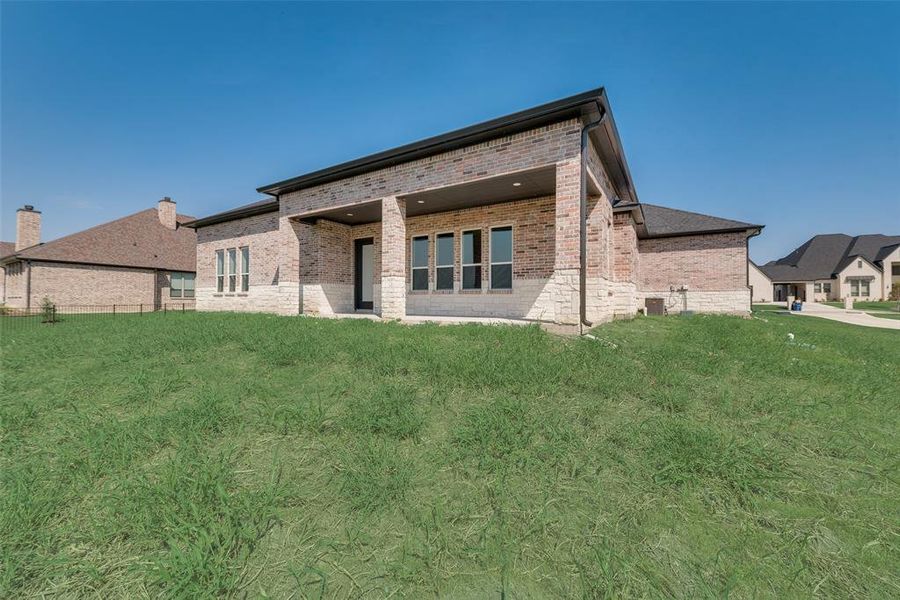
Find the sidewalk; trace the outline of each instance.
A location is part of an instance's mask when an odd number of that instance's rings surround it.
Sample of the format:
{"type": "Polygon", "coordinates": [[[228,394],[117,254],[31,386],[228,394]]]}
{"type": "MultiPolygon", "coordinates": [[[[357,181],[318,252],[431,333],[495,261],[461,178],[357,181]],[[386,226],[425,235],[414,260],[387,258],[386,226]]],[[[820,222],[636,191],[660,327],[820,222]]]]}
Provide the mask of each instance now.
{"type": "Polygon", "coordinates": [[[874,317],[858,310],[847,310],[830,306],[820,303],[814,303],[811,302],[803,304],[803,310],[799,312],[790,312],[793,315],[818,317],[861,326],[900,330],[900,320],[874,317]]]}

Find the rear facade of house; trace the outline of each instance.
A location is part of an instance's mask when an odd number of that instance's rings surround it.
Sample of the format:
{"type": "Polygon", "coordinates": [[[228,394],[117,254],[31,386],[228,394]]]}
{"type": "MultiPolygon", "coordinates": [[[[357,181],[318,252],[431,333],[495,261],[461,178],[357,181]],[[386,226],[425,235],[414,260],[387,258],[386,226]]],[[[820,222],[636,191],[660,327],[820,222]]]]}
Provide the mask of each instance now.
{"type": "Polygon", "coordinates": [[[648,297],[674,311],[749,312],[747,243],[761,226],[639,203],[604,91],[600,89],[260,188],[271,198],[189,223],[197,230],[197,310],[263,311],[276,313],[333,316],[370,313],[399,320],[408,315],[511,318],[569,325],[600,322],[635,314],[648,297]]]}
{"type": "Polygon", "coordinates": [[[117,307],[121,310],[152,310],[169,305],[190,308],[194,306],[196,235],[194,230],[183,226],[194,217],[176,214],[176,203],[165,197],[153,208],[44,243],[40,243],[41,213],[29,205],[17,210],[17,238],[15,243],[4,243],[0,257],[0,272],[2,303],[8,309],[36,309],[47,298],[63,310],[85,307],[117,307]]]}

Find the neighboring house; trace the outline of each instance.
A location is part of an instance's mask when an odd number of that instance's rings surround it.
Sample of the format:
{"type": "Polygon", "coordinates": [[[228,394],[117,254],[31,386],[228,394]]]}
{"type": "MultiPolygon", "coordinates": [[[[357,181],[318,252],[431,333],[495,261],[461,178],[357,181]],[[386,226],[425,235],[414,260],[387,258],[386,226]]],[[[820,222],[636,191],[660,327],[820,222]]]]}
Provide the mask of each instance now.
{"type": "Polygon", "coordinates": [[[41,213],[29,205],[17,210],[17,239],[14,245],[4,245],[0,257],[3,283],[2,300],[6,306],[16,308],[38,307],[46,296],[60,307],[79,305],[126,305],[156,307],[169,303],[193,305],[196,251],[196,235],[194,230],[182,225],[194,217],[176,214],[176,203],[165,197],[158,206],[45,243],[40,243],[41,213]]]}
{"type": "Polygon", "coordinates": [[[749,269],[748,274],[751,291],[752,302],[757,303],[763,303],[772,302],[774,299],[773,293],[774,293],[772,282],[760,269],[755,263],[749,260],[749,269]]]}
{"type": "Polygon", "coordinates": [[[661,297],[671,309],[746,314],[749,310],[747,242],[762,226],[639,203],[605,93],[600,89],[259,188],[273,197],[187,224],[197,229],[197,310],[239,310],[328,316],[370,312],[392,319],[408,315],[491,316],[575,325],[634,315],[648,297],[661,297]]]}
{"type": "Polygon", "coordinates": [[[877,234],[854,236],[842,234],[826,234],[815,236],[783,258],[762,265],[758,268],[768,280],[774,301],[782,301],[793,295],[805,301],[836,301],[848,297],[860,300],[883,300],[889,298],[892,284],[900,282],[900,237],[877,234]]]}

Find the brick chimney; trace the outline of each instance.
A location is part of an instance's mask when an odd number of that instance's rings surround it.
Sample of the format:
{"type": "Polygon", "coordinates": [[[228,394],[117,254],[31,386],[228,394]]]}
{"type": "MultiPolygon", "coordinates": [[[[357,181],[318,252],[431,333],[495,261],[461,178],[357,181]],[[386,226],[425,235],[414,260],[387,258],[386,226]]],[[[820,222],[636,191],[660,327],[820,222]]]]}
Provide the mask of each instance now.
{"type": "Polygon", "coordinates": [[[158,216],[161,223],[166,227],[173,230],[177,228],[176,217],[176,203],[168,197],[165,197],[158,202],[158,216]]]}
{"type": "Polygon", "coordinates": [[[15,249],[17,251],[36,245],[40,243],[40,237],[41,215],[40,211],[35,211],[33,205],[26,205],[17,210],[16,236],[15,249]]]}

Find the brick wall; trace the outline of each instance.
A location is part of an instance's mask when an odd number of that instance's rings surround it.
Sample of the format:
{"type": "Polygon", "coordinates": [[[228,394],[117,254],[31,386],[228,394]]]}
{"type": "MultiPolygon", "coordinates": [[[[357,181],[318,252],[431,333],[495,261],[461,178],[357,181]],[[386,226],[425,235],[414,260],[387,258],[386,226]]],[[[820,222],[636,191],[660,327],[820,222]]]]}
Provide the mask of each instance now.
{"type": "Polygon", "coordinates": [[[667,290],[686,285],[692,290],[716,291],[747,290],[747,259],[746,235],[742,233],[714,234],[639,240],[639,290],[667,290]]]}
{"type": "Polygon", "coordinates": [[[5,265],[5,288],[4,292],[5,304],[12,307],[23,308],[26,304],[26,300],[25,296],[27,275],[25,269],[25,263],[21,261],[17,261],[5,265]]]}
{"type": "Polygon", "coordinates": [[[258,311],[276,311],[279,306],[279,213],[273,212],[200,228],[197,231],[197,268],[196,293],[198,310],[258,311]],[[242,247],[247,245],[250,250],[249,292],[221,293],[216,292],[216,251],[242,247]]]}
{"type": "MultiPolygon", "coordinates": [[[[442,187],[516,171],[558,163],[565,160],[578,158],[580,154],[580,122],[576,119],[558,123],[409,162],[282,195],[279,200],[283,226],[289,216],[317,209],[389,197],[442,187]]],[[[286,237],[282,245],[282,282],[300,282],[300,264],[292,258],[300,256],[299,245],[303,232],[282,227],[286,237]]]]}
{"type": "MultiPolygon", "coordinates": [[[[31,307],[38,307],[46,296],[57,305],[137,305],[186,304],[193,307],[193,300],[169,297],[170,272],[143,269],[32,261],[31,266],[31,307]]],[[[21,271],[17,266],[7,278],[7,305],[24,309],[27,304],[26,291],[28,275],[28,266],[20,261],[21,271]]]]}
{"type": "Polygon", "coordinates": [[[613,216],[613,280],[619,282],[637,282],[637,278],[639,269],[638,264],[639,255],[638,248],[638,242],[633,219],[631,213],[618,213],[613,216]]]}
{"type": "Polygon", "coordinates": [[[41,213],[34,210],[30,206],[18,209],[16,213],[17,222],[16,227],[16,233],[15,250],[18,251],[35,245],[40,243],[41,213]]]}

